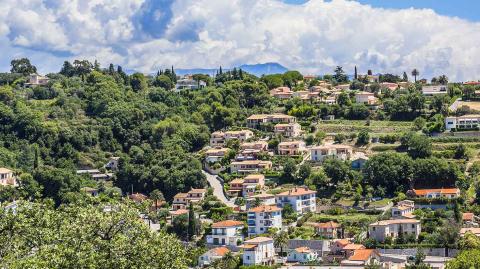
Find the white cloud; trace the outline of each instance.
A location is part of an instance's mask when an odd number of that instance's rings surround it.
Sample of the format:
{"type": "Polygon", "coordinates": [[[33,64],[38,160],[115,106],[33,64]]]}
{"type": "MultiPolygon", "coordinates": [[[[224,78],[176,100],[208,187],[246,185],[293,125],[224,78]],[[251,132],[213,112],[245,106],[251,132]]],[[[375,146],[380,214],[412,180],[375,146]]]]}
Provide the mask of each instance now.
{"type": "Polygon", "coordinates": [[[45,59],[49,56],[53,61],[35,62],[40,70],[55,71],[60,67],[49,64],[60,62],[63,57],[57,52],[66,52],[72,55],[69,59],[80,58],[97,59],[105,65],[111,62],[121,64],[126,68],[152,73],[158,68],[173,65],[177,67],[211,67],[274,61],[303,72],[320,74],[331,72],[336,65],[341,65],[350,72],[356,64],[362,73],[371,68],[375,72],[391,72],[400,74],[417,67],[423,76],[446,74],[453,80],[480,79],[480,49],[476,44],[480,38],[480,24],[439,15],[428,9],[393,10],[374,8],[351,1],[335,0],[328,2],[313,0],[303,5],[288,5],[275,0],[235,0],[223,1],[201,0],[176,0],[171,6],[164,0],[151,11],[152,27],[146,31],[140,17],[152,0],[19,0],[4,0],[0,14],[0,38],[8,43],[2,46],[9,52],[15,51],[15,55],[0,56],[1,66],[8,66],[7,58],[12,58],[22,52],[27,56],[38,53],[45,59]]]}

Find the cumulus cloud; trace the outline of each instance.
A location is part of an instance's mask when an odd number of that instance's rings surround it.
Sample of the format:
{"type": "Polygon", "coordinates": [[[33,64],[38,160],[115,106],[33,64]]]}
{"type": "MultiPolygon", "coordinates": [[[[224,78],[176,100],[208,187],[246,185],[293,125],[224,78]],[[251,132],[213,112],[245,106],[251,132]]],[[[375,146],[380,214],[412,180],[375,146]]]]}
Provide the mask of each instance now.
{"type": "Polygon", "coordinates": [[[439,15],[428,9],[414,9],[394,10],[375,8],[352,1],[336,0],[325,2],[321,0],[312,0],[302,5],[289,5],[276,0],[237,0],[223,1],[201,0],[41,0],[4,0],[0,14],[0,48],[8,53],[0,56],[0,66],[6,70],[9,59],[21,55],[46,61],[34,63],[43,71],[56,71],[60,66],[52,66],[64,59],[86,58],[98,60],[105,65],[111,62],[122,65],[126,68],[147,72],[172,65],[180,68],[230,66],[246,63],[278,62],[292,69],[296,69],[306,73],[322,74],[331,72],[336,65],[341,65],[348,71],[357,65],[362,73],[371,68],[375,72],[401,73],[416,68],[420,70],[422,77],[444,74],[455,80],[480,79],[480,49],[476,44],[480,38],[480,24],[456,18],[439,15]]]}

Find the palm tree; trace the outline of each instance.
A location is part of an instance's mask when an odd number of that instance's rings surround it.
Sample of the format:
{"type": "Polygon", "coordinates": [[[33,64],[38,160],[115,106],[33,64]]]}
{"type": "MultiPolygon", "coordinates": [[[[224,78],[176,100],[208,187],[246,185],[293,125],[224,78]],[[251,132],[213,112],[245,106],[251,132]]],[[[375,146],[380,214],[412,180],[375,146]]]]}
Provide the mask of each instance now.
{"type": "Polygon", "coordinates": [[[417,76],[420,74],[418,70],[416,68],[412,70],[412,72],[411,73],[413,77],[414,75],[415,82],[416,84],[417,80],[417,76]]]}
{"type": "Polygon", "coordinates": [[[437,79],[439,80],[437,80],[440,84],[445,85],[448,83],[448,77],[446,75],[442,75],[437,79]]]}
{"type": "Polygon", "coordinates": [[[274,239],[274,244],[275,248],[280,248],[281,251],[280,251],[283,256],[283,250],[287,245],[289,240],[288,233],[284,231],[282,231],[276,234],[275,235],[273,239],[274,239]]]}
{"type": "Polygon", "coordinates": [[[158,208],[158,201],[160,200],[164,200],[164,196],[162,192],[160,190],[156,189],[150,193],[150,199],[154,200],[155,202],[155,210],[159,209],[158,208]]]}

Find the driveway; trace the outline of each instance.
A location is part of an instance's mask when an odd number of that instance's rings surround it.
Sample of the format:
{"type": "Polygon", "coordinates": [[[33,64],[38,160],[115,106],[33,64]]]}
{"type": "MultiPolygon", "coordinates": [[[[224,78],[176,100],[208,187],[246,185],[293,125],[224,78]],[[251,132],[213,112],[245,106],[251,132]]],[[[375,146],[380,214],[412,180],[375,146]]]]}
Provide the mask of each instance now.
{"type": "Polygon", "coordinates": [[[209,184],[213,189],[213,193],[217,198],[228,206],[231,207],[235,207],[234,201],[227,198],[224,193],[223,190],[223,186],[221,182],[217,176],[209,173],[204,170],[202,170],[203,173],[206,177],[209,184]]]}

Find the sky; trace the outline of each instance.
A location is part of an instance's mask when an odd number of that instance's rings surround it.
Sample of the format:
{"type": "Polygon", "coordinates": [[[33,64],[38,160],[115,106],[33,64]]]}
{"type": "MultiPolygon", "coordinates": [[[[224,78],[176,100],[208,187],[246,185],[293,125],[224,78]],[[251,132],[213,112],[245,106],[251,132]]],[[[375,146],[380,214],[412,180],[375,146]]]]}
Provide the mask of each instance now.
{"type": "Polygon", "coordinates": [[[480,79],[480,19],[480,1],[465,0],[283,0],[6,0],[0,0],[0,72],[7,72],[12,58],[28,57],[41,73],[58,72],[64,60],[84,59],[97,60],[105,67],[110,63],[121,65],[125,70],[135,70],[149,74],[172,65],[178,68],[195,68],[230,67],[245,64],[276,62],[306,74],[329,74],[338,65],[343,66],[347,73],[352,73],[355,66],[364,74],[369,68],[375,73],[409,73],[414,67],[420,71],[420,76],[428,78],[444,74],[452,81],[476,80],[480,79]]]}

